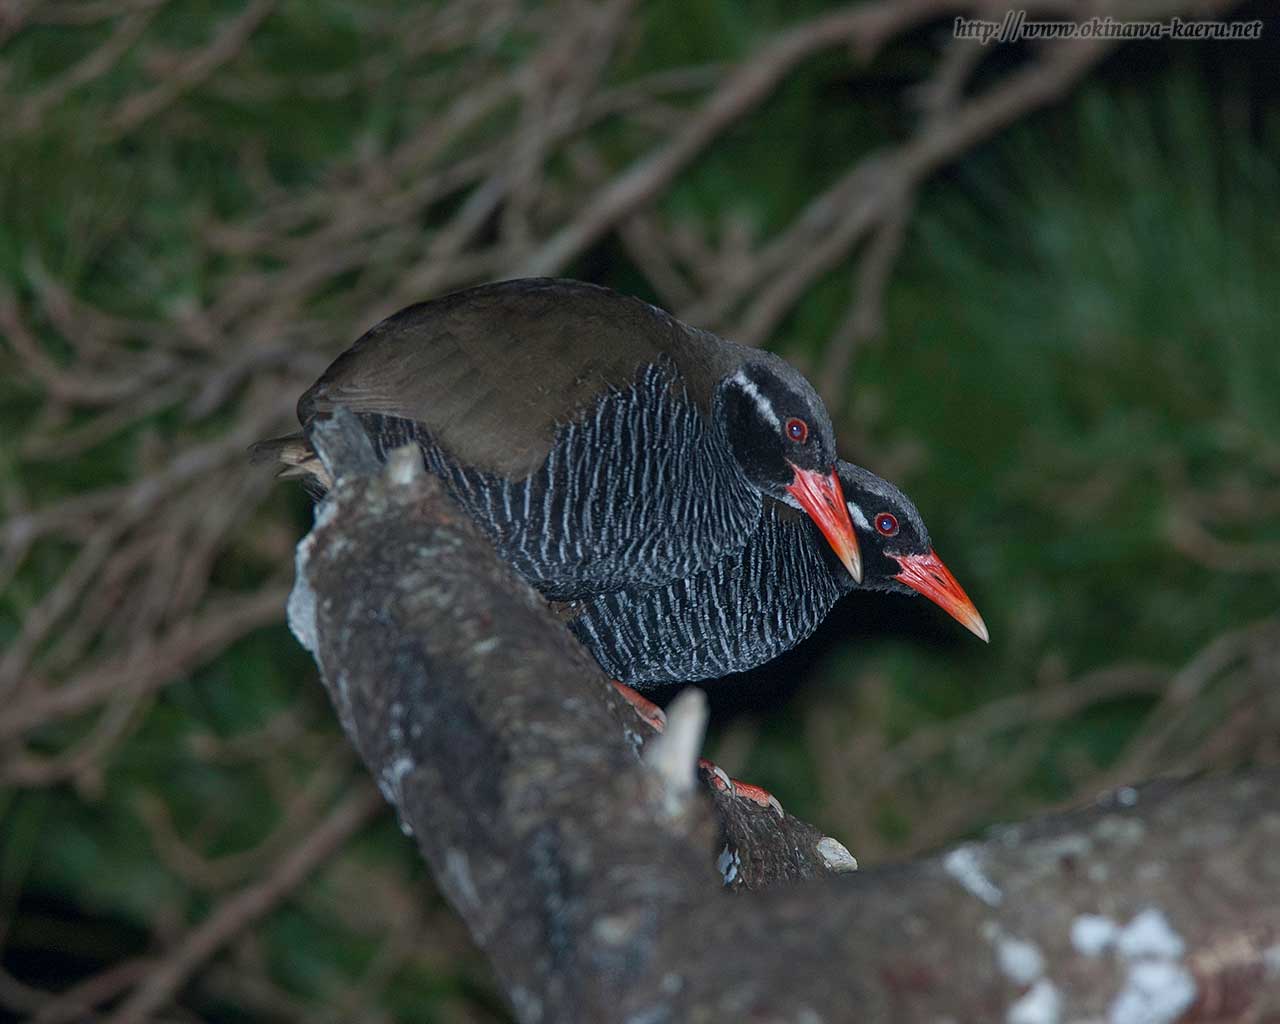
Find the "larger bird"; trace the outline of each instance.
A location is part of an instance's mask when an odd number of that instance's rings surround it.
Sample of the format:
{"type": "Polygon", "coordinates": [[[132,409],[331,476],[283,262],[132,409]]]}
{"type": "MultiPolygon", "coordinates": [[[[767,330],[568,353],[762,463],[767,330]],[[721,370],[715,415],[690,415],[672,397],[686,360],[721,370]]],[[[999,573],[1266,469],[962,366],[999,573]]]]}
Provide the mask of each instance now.
{"type": "MultiPolygon", "coordinates": [[[[785,507],[809,516],[852,581],[862,578],[857,540],[840,487],[831,421],[820,398],[801,374],[775,355],[738,345],[686,325],[657,308],[609,290],[572,281],[532,278],[482,286],[410,307],[377,324],[337,359],[297,403],[304,428],[316,416],[343,405],[359,416],[380,455],[407,442],[420,445],[426,464],[491,538],[499,553],[548,598],[569,601],[626,589],[663,586],[706,570],[749,544],[767,510],[785,507]]],[[[322,467],[301,433],[258,444],[256,452],[286,463],[286,475],[305,476],[316,490],[327,486],[322,467]]]]}

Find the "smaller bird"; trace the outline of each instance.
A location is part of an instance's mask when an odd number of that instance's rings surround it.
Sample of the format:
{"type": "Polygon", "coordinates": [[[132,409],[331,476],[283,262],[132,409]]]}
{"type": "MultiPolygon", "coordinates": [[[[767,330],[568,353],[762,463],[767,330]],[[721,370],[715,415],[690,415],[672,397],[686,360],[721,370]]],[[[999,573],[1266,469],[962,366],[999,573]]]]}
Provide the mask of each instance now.
{"type": "MultiPolygon", "coordinates": [[[[934,550],[922,517],[910,499],[897,487],[865,469],[841,460],[836,469],[849,515],[857,533],[864,574],[860,584],[854,581],[819,535],[810,520],[781,505],[770,509],[746,545],[727,555],[709,569],[657,588],[634,587],[602,594],[575,603],[565,611],[570,629],[617,681],[636,688],[718,677],[756,667],[787,651],[815,630],[840,597],[856,589],[925,595],[985,642],[990,636],[977,609],[934,550]]],[[[645,701],[637,710],[653,716],[645,701]]]]}

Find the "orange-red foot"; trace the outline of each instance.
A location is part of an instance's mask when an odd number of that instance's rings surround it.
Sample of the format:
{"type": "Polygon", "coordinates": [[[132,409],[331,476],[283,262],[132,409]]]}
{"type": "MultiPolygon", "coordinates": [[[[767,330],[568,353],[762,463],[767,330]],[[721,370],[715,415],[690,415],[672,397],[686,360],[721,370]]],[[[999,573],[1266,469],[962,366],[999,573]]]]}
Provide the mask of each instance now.
{"type": "MultiPolygon", "coordinates": [[[[708,759],[700,758],[698,762],[699,768],[707,772],[709,781],[713,788],[751,801],[764,808],[772,808],[781,818],[784,813],[780,803],[771,793],[759,786],[732,779],[720,768],[708,759]]],[[[631,687],[613,679],[612,684],[617,691],[632,707],[640,718],[658,733],[665,731],[667,720],[664,711],[631,687]]]]}
{"type": "Polygon", "coordinates": [[[784,814],[783,809],[777,798],[761,787],[730,778],[721,768],[706,758],[700,758],[698,764],[700,768],[708,773],[710,785],[717,790],[747,799],[765,808],[772,808],[781,818],[784,814]]]}
{"type": "Polygon", "coordinates": [[[660,733],[664,731],[666,726],[666,716],[663,710],[654,703],[629,686],[618,681],[614,680],[612,684],[618,692],[633,708],[636,712],[651,728],[660,733]]]}

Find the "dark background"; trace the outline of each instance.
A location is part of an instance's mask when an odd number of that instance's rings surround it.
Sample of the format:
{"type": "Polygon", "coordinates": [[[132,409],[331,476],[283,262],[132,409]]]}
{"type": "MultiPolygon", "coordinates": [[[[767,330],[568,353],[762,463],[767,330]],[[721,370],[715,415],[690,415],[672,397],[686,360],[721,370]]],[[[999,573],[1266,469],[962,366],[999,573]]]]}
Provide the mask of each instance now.
{"type": "MultiPolygon", "coordinates": [[[[597,281],[651,299],[700,326],[781,351],[823,387],[846,456],[899,483],[919,505],[939,551],[983,612],[993,640],[985,647],[926,602],[870,594],[847,598],[810,642],[752,675],[712,683],[711,756],[846,843],[864,864],[908,856],[1005,819],[1081,802],[1128,780],[1280,761],[1280,23],[1255,42],[1133,43],[1086,59],[1061,46],[957,46],[950,35],[958,3],[873,4],[852,28],[824,4],[715,0],[578,3],[67,0],[0,11],[0,990],[0,1016],[95,1020],[164,965],[178,970],[165,1020],[448,1021],[507,1019],[481,962],[388,813],[343,815],[369,784],[340,736],[311,662],[282,625],[294,544],[311,519],[304,495],[244,459],[250,441],[291,429],[291,403],[338,350],[399,305],[484,280],[541,271],[597,281]],[[1031,96],[1018,79],[1060,61],[1060,85],[1031,96]],[[974,102],[1007,94],[1009,113],[970,124],[974,102]],[[736,98],[733,118],[708,118],[713,96],[736,98]],[[923,166],[893,162],[938,144],[923,166]],[[774,66],[777,84],[748,88],[774,66]]],[[[1221,4],[1231,18],[1259,18],[1266,5],[1221,4]]],[[[1193,5],[1146,4],[1161,19],[1193,5]]]]}

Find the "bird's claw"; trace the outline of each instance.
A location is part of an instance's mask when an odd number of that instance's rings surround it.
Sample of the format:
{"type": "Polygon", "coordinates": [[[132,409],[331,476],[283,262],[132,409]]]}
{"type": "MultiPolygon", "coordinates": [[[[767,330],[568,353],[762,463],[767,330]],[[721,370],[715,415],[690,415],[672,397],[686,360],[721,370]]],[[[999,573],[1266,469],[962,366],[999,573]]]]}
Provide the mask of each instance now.
{"type": "Polygon", "coordinates": [[[776,797],[768,791],[758,786],[733,779],[737,796],[750,800],[762,807],[772,808],[781,819],[785,816],[782,806],[776,797]]]}
{"type": "MultiPolygon", "coordinates": [[[[730,778],[724,770],[706,758],[699,758],[698,767],[707,773],[709,784],[717,791],[748,800],[763,808],[771,808],[780,818],[784,817],[784,811],[778,799],[761,787],[730,778]]],[[[628,702],[639,717],[658,733],[665,732],[667,721],[665,712],[630,686],[615,680],[611,682],[619,694],[628,702]]]]}
{"type": "Polygon", "coordinates": [[[667,720],[665,712],[658,706],[631,687],[613,679],[612,684],[617,691],[631,706],[638,716],[657,732],[661,733],[665,731],[667,720]]]}
{"type": "Polygon", "coordinates": [[[727,792],[731,795],[736,795],[736,789],[734,781],[717,765],[705,758],[700,758],[697,766],[709,774],[709,784],[718,791],[727,792]]]}
{"type": "Polygon", "coordinates": [[[764,808],[772,808],[780,818],[784,817],[784,811],[779,801],[769,792],[761,787],[730,778],[720,767],[707,759],[701,758],[698,763],[700,768],[708,773],[708,781],[712,788],[720,792],[726,792],[730,795],[746,799],[764,808]]]}

